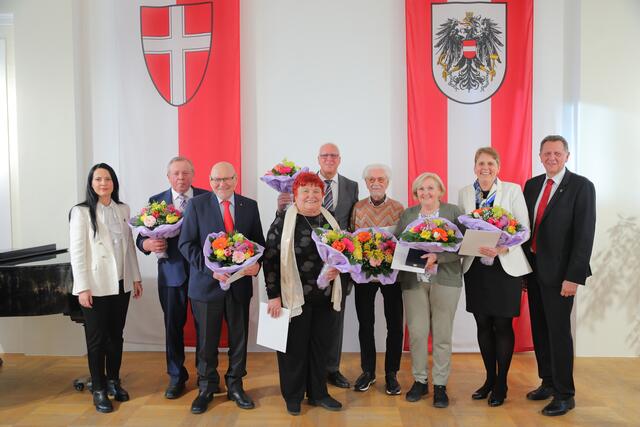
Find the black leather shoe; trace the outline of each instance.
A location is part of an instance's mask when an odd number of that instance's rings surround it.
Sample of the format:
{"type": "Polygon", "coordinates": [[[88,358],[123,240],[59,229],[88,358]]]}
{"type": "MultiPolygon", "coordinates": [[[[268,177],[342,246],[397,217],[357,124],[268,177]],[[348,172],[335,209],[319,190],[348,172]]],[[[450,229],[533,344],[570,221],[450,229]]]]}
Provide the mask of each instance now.
{"type": "Polygon", "coordinates": [[[482,400],[487,398],[493,387],[493,384],[489,384],[485,382],[482,387],[481,387],[477,390],[471,396],[473,400],[482,400]]]}
{"type": "Polygon", "coordinates": [[[385,390],[386,394],[391,395],[399,395],[401,392],[401,388],[397,380],[396,375],[395,373],[390,373],[385,376],[385,390]]]}
{"type": "Polygon", "coordinates": [[[107,390],[98,390],[93,392],[93,402],[95,406],[97,411],[103,413],[109,413],[113,411],[113,406],[111,401],[109,400],[107,390]]]}
{"type": "Polygon", "coordinates": [[[181,396],[183,393],[185,389],[185,382],[181,382],[176,384],[171,384],[166,388],[165,393],[165,397],[168,399],[175,399],[181,396]]]}
{"type": "Polygon", "coordinates": [[[120,379],[116,380],[108,380],[107,387],[107,391],[109,396],[113,396],[114,400],[121,402],[128,401],[130,398],[128,392],[121,387],[120,379]]]}
{"type": "Polygon", "coordinates": [[[375,374],[371,372],[363,372],[357,379],[354,385],[354,390],[361,392],[367,391],[370,387],[376,381],[375,374]]]}
{"type": "Polygon", "coordinates": [[[554,388],[542,385],[538,387],[538,388],[527,393],[526,398],[529,400],[545,400],[553,396],[554,388]]]}
{"type": "Polygon", "coordinates": [[[299,402],[286,401],[286,406],[287,412],[291,415],[295,416],[300,415],[301,411],[301,403],[299,402]]]}
{"type": "Polygon", "coordinates": [[[317,400],[309,398],[308,401],[310,405],[315,406],[319,406],[331,411],[340,411],[342,408],[342,404],[330,396],[327,395],[326,397],[317,400]]]}
{"type": "Polygon", "coordinates": [[[239,408],[244,409],[251,409],[255,408],[255,404],[251,398],[246,394],[242,387],[235,387],[228,390],[227,395],[230,400],[234,401],[239,408]]]}
{"type": "Polygon", "coordinates": [[[213,397],[213,393],[209,393],[199,392],[198,396],[193,400],[191,407],[191,413],[196,414],[201,414],[205,412],[208,408],[208,404],[212,401],[213,397]]]}
{"type": "Polygon", "coordinates": [[[334,371],[336,372],[332,372],[328,373],[327,379],[329,383],[337,387],[342,388],[350,388],[350,384],[348,380],[338,371],[334,371]]]}
{"type": "Polygon", "coordinates": [[[499,395],[498,393],[492,392],[490,393],[488,400],[488,405],[491,407],[495,407],[503,405],[506,395],[499,395]]]}
{"type": "Polygon", "coordinates": [[[437,408],[444,408],[448,407],[449,403],[449,399],[446,392],[446,386],[440,385],[434,385],[434,389],[433,406],[437,408]]]}
{"type": "Polygon", "coordinates": [[[419,382],[415,381],[409,391],[406,395],[406,400],[410,402],[415,402],[420,400],[423,396],[428,394],[428,383],[423,384],[419,382]]]}
{"type": "Polygon", "coordinates": [[[559,399],[554,397],[554,399],[542,410],[542,414],[548,416],[558,416],[566,414],[567,412],[575,407],[575,401],[573,397],[566,399],[559,399]]]}

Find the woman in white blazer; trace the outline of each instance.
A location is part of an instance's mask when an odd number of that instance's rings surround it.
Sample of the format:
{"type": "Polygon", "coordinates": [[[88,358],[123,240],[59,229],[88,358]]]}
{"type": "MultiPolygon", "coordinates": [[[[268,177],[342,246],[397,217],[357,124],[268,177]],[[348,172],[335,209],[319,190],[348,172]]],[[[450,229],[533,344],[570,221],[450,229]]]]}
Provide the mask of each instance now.
{"type": "MultiPolygon", "coordinates": [[[[532,271],[523,251],[519,245],[514,247],[480,248],[484,257],[493,258],[493,265],[484,265],[478,257],[464,257],[463,268],[467,311],[473,313],[477,326],[477,337],[486,371],[486,382],[472,394],[472,399],[477,400],[488,398],[489,406],[499,406],[503,404],[507,393],[507,376],[514,348],[515,339],[512,324],[513,318],[520,315],[521,287],[521,277],[532,271]]],[[[500,206],[510,212],[523,225],[529,225],[528,212],[523,194],[519,185],[499,180],[500,160],[498,153],[492,147],[484,147],[476,150],[474,171],[477,178],[474,184],[463,188],[459,193],[458,205],[467,213],[484,206],[500,206]]]]}
{"type": "Polygon", "coordinates": [[[142,295],[141,279],[131,231],[127,224],[130,208],[119,200],[119,184],[114,170],[107,164],[101,163],[93,166],[88,174],[85,201],[73,207],[70,213],[70,254],[73,276],[73,294],[77,295],[84,317],[89,368],[92,380],[93,400],[98,412],[110,412],[114,409],[108,395],[119,401],[128,401],[130,396],[120,385],[119,372],[122,358],[123,332],[131,291],[136,299],[142,295]]]}

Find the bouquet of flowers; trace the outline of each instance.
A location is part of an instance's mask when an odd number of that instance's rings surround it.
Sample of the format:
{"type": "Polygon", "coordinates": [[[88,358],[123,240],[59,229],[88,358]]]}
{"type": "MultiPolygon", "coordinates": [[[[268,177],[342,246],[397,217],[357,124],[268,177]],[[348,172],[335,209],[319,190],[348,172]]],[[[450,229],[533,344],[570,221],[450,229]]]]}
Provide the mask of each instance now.
{"type": "MultiPolygon", "coordinates": [[[[500,232],[500,237],[496,246],[502,246],[511,247],[521,244],[529,238],[529,230],[516,220],[511,213],[499,206],[496,205],[492,207],[483,207],[476,209],[468,214],[462,215],[457,219],[469,229],[500,232]]],[[[493,265],[493,259],[482,257],[480,261],[487,265],[493,265]]]]}
{"type": "MultiPolygon", "coordinates": [[[[450,221],[444,218],[420,218],[410,223],[401,234],[399,239],[399,243],[410,248],[424,251],[429,253],[452,252],[458,252],[462,241],[462,234],[457,226],[450,221]]],[[[428,275],[437,273],[437,264],[428,273],[428,275]]]]}
{"type": "MultiPolygon", "coordinates": [[[[182,212],[172,204],[167,204],[165,200],[160,202],[154,201],[141,209],[140,213],[129,220],[129,226],[135,231],[146,237],[158,239],[167,239],[179,235],[182,222],[182,212]]],[[[157,258],[166,258],[169,256],[165,253],[157,254],[157,258]]]]}
{"type": "Polygon", "coordinates": [[[340,230],[336,231],[329,228],[315,228],[312,234],[312,236],[324,265],[317,279],[317,284],[319,289],[325,289],[330,283],[326,276],[327,270],[333,267],[343,273],[360,272],[361,266],[358,262],[358,257],[362,258],[362,253],[356,252],[356,248],[350,234],[340,230]]]}
{"type": "Polygon", "coordinates": [[[298,173],[302,171],[308,171],[308,168],[302,168],[296,165],[293,161],[289,161],[285,158],[281,162],[277,164],[264,175],[260,179],[272,188],[281,193],[291,193],[294,180],[298,173]]]}
{"type": "Polygon", "coordinates": [[[361,266],[361,272],[351,272],[352,279],[357,283],[368,283],[374,281],[383,284],[391,284],[395,283],[399,270],[392,270],[391,266],[397,241],[394,235],[386,231],[375,228],[362,228],[357,230],[353,233],[354,257],[361,266]]]}
{"type": "MultiPolygon", "coordinates": [[[[262,256],[264,248],[260,245],[247,239],[243,234],[234,231],[230,233],[221,232],[209,234],[205,240],[205,244],[203,248],[203,252],[205,259],[205,264],[211,271],[221,274],[232,274],[237,272],[256,263],[262,256]]],[[[229,289],[231,282],[240,277],[224,282],[220,281],[220,287],[225,291],[229,289]]]]}

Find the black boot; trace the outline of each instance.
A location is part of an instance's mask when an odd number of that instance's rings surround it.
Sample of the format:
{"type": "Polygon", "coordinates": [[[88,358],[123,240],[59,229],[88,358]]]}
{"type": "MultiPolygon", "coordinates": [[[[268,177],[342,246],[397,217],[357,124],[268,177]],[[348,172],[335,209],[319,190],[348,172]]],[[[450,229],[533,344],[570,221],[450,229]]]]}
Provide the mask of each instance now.
{"type": "Polygon", "coordinates": [[[129,395],[127,391],[121,387],[121,384],[119,379],[115,380],[108,380],[107,387],[107,391],[109,396],[113,396],[114,400],[121,402],[128,401],[130,399],[129,395]]]}
{"type": "Polygon", "coordinates": [[[113,411],[113,407],[112,403],[109,399],[106,390],[97,390],[93,392],[93,402],[98,412],[109,413],[113,411]]]}

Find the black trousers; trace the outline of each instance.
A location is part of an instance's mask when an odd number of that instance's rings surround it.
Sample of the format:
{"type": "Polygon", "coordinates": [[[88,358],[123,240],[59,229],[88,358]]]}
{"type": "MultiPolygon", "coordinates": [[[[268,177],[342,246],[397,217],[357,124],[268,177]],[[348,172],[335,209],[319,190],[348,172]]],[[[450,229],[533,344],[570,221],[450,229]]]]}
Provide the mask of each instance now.
{"type": "Polygon", "coordinates": [[[361,365],[362,371],[375,373],[376,367],[376,352],[374,332],[375,316],[375,299],[378,289],[382,292],[384,303],[384,310],[387,328],[385,363],[385,374],[395,373],[399,370],[402,351],[403,327],[403,309],[402,292],[399,284],[383,285],[377,283],[355,284],[355,306],[359,323],[359,338],[361,353],[361,365]]]}
{"type": "Polygon", "coordinates": [[[123,334],[130,297],[130,292],[123,292],[123,281],[119,281],[119,294],[99,297],[93,296],[93,303],[92,308],[81,307],[84,316],[88,363],[91,377],[93,390],[105,390],[107,380],[118,380],[122,360],[123,334]]]}
{"type": "Polygon", "coordinates": [[[185,357],[184,344],[184,328],[187,318],[188,296],[187,298],[188,282],[185,281],[181,286],[174,287],[162,286],[158,286],[158,293],[160,302],[164,315],[165,337],[167,373],[170,377],[170,384],[175,385],[181,383],[186,382],[189,376],[187,371],[184,366],[185,357]]]}
{"type": "Polygon", "coordinates": [[[335,319],[339,314],[333,310],[330,302],[315,305],[306,302],[302,308],[302,314],[292,318],[289,327],[286,353],[277,352],[281,393],[285,400],[291,402],[302,402],[306,391],[308,397],[312,399],[321,399],[328,396],[326,362],[330,341],[336,332],[334,328],[336,324],[335,319]]]}
{"type": "Polygon", "coordinates": [[[327,372],[334,372],[339,371],[342,350],[344,327],[344,318],[346,298],[352,286],[350,277],[350,273],[340,274],[342,289],[341,311],[336,314],[333,319],[334,323],[331,327],[335,332],[330,338],[328,345],[329,350],[327,354],[327,372]]]}
{"type": "Polygon", "coordinates": [[[575,396],[575,388],[573,378],[573,365],[574,353],[570,319],[574,298],[560,296],[561,286],[545,286],[539,283],[536,277],[535,261],[533,267],[534,273],[528,276],[528,298],[534,347],[538,368],[538,374],[544,385],[553,387],[555,391],[554,396],[563,399],[575,396]]]}
{"type": "Polygon", "coordinates": [[[216,389],[220,382],[220,377],[217,371],[218,361],[218,349],[223,316],[227,323],[228,327],[229,348],[228,352],[229,364],[225,377],[225,381],[228,391],[238,387],[242,387],[242,379],[246,374],[247,343],[249,316],[249,301],[237,301],[231,292],[226,292],[224,299],[206,302],[190,299],[194,318],[197,338],[197,367],[200,392],[209,393],[216,389]]]}

